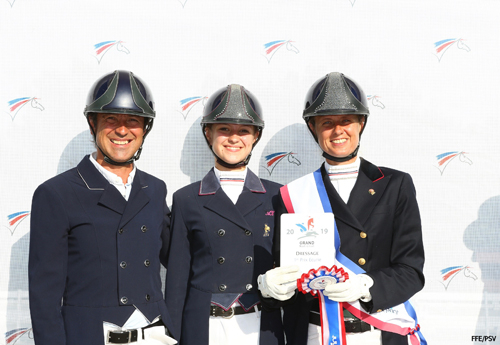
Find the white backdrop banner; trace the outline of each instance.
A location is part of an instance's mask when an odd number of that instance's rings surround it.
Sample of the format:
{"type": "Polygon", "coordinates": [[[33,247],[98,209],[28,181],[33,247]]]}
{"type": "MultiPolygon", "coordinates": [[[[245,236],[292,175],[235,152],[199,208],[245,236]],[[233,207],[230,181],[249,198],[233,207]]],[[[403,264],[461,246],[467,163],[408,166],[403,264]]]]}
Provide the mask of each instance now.
{"type": "Polygon", "coordinates": [[[168,204],[174,191],[203,177],[213,163],[198,123],[207,97],[223,86],[238,82],[256,95],[263,108],[266,126],[249,166],[262,177],[285,184],[320,167],[321,154],[301,119],[305,94],[316,80],[332,71],[340,71],[356,80],[367,94],[371,112],[359,154],[373,163],[409,172],[414,180],[422,216],[426,261],[426,287],[412,299],[423,332],[430,344],[450,345],[474,343],[474,336],[500,336],[500,217],[499,138],[500,118],[497,100],[500,94],[500,1],[492,0],[405,0],[272,0],[94,0],[80,1],[46,0],[0,0],[0,124],[3,136],[0,142],[0,333],[5,335],[5,344],[33,344],[29,313],[27,272],[31,197],[38,184],[76,165],[84,155],[94,150],[83,111],[90,86],[102,75],[117,69],[131,70],[150,86],[156,102],[157,120],[145,143],[138,167],[166,181],[169,191],[168,204]]]}

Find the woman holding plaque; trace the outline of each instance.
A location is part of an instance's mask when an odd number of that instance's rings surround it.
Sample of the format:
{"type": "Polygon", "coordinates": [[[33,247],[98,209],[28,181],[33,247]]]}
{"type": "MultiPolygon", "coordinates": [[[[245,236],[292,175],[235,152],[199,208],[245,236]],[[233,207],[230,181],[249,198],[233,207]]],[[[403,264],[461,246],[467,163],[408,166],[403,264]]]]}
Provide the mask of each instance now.
{"type": "Polygon", "coordinates": [[[280,185],[257,177],[247,166],[253,148],[261,138],[264,125],[261,108],[255,96],[241,85],[233,84],[216,91],[207,102],[201,122],[203,134],[215,157],[215,165],[202,180],[182,188],[173,195],[171,238],[166,284],[166,303],[174,318],[176,334],[180,334],[180,344],[242,345],[247,344],[284,344],[280,310],[268,312],[261,310],[260,295],[257,288],[257,276],[273,268],[274,206],[280,185]]]}
{"type": "MultiPolygon", "coordinates": [[[[303,275],[299,287],[303,293],[299,293],[292,305],[285,307],[284,322],[288,344],[344,344],[351,345],[362,344],[407,345],[409,335],[413,344],[426,342],[420,334],[415,312],[407,300],[424,287],[423,265],[424,257],[420,216],[415,194],[415,189],[410,175],[396,170],[377,166],[357,156],[361,135],[366,126],[369,113],[365,94],[358,84],[343,74],[335,72],[322,77],[314,83],[307,94],[303,118],[314,138],[321,148],[326,161],[317,171],[292,182],[280,190],[281,204],[277,209],[277,221],[283,213],[309,214],[321,212],[333,213],[338,232],[331,249],[335,251],[335,266],[326,271],[313,266],[308,276],[303,275]],[[340,272],[348,272],[338,282],[316,290],[311,282],[317,277],[340,272]],[[312,289],[318,298],[314,298],[309,293],[312,289]]],[[[272,270],[261,277],[265,282],[272,270]]]]}

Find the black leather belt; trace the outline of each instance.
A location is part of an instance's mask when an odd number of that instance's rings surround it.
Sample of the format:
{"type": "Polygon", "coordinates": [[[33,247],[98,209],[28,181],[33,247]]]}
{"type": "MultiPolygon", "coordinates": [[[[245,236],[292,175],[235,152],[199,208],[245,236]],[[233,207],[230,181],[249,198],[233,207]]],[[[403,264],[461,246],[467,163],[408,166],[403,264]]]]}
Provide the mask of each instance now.
{"type": "MultiPolygon", "coordinates": [[[[371,330],[371,326],[367,323],[361,320],[357,319],[353,320],[344,320],[345,332],[350,333],[359,333],[369,331],[371,330]]],[[[309,323],[311,323],[318,326],[321,326],[321,323],[320,314],[311,312],[309,314],[309,323]]]]}
{"type": "MultiPolygon", "coordinates": [[[[125,344],[129,343],[136,342],[138,338],[138,330],[125,331],[121,332],[117,331],[108,331],[107,338],[107,343],[118,344],[125,344]]],[[[147,328],[164,325],[161,320],[140,329],[141,333],[141,338],[143,335],[142,330],[147,328]]]]}
{"type": "MultiPolygon", "coordinates": [[[[229,309],[227,311],[220,307],[212,305],[211,308],[210,312],[210,316],[229,318],[233,317],[234,315],[238,315],[251,313],[255,312],[255,308],[253,307],[246,311],[242,307],[238,306],[236,307],[232,307],[229,309]]],[[[261,310],[261,307],[262,308],[260,304],[258,304],[256,309],[261,310]]]]}

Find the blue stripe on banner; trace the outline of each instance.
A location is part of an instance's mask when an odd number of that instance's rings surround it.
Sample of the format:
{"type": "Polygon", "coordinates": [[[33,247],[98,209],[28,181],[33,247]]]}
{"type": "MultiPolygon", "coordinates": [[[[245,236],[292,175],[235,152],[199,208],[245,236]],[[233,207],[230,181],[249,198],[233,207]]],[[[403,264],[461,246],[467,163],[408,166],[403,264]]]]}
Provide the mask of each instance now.
{"type": "Polygon", "coordinates": [[[341,314],[339,309],[339,303],[331,300],[327,297],[324,297],[325,308],[327,311],[327,316],[329,327],[329,332],[330,330],[328,344],[333,344],[340,345],[342,337],[342,330],[339,318],[341,314]]]}
{"type": "MultiPolygon", "coordinates": [[[[355,264],[349,259],[342,254],[339,249],[341,243],[338,231],[336,224],[334,224],[335,232],[335,243],[336,257],[337,261],[343,265],[356,274],[361,274],[366,272],[361,268],[355,264]]],[[[314,172],[314,176],[316,183],[318,193],[325,213],[333,213],[325,187],[323,181],[320,168],[314,172]]]]}
{"type": "MultiPolygon", "coordinates": [[[[411,317],[415,320],[415,324],[416,326],[418,325],[418,321],[417,317],[416,312],[408,300],[404,304],[405,308],[410,316],[411,317]]],[[[418,330],[414,333],[417,333],[420,339],[420,344],[423,345],[427,345],[426,339],[424,337],[420,330],[418,330]]]]}

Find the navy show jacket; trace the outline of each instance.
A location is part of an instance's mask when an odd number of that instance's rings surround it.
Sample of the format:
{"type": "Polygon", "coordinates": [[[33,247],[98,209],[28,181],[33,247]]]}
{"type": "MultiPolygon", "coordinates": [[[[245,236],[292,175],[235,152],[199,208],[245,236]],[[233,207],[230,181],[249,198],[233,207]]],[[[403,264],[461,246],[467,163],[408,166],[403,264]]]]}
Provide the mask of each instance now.
{"type": "Polygon", "coordinates": [[[170,212],[166,204],[166,186],[164,182],[144,172],[137,169],[128,201],[107,181],[86,156],[77,166],[47,181],[38,187],[34,194],[32,203],[29,272],[30,307],[35,343],[39,345],[104,344],[103,321],[122,326],[137,308],[151,322],[159,315],[170,331],[174,329],[161,290],[160,259],[165,267],[169,241],[170,212]]]}
{"type": "MultiPolygon", "coordinates": [[[[260,303],[260,294],[257,287],[257,277],[273,267],[274,211],[280,185],[271,181],[261,180],[248,169],[243,189],[235,205],[222,189],[213,169],[201,180],[176,191],[173,196],[171,242],[167,271],[166,293],[165,298],[170,312],[176,315],[174,321],[176,334],[180,334],[180,344],[208,344],[209,321],[211,304],[219,305],[226,310],[237,300],[247,310],[260,303]]],[[[280,312],[263,310],[261,316],[260,345],[284,344],[280,312]]]]}

